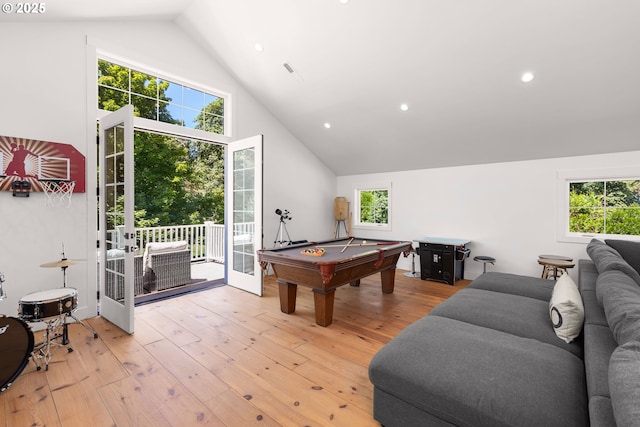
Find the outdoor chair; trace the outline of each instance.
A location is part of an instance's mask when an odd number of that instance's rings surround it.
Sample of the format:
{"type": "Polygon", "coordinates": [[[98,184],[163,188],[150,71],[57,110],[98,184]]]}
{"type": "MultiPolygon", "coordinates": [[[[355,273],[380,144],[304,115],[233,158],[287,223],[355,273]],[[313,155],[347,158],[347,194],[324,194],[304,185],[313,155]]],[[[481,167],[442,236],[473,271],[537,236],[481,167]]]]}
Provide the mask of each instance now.
{"type": "Polygon", "coordinates": [[[145,248],[143,281],[145,290],[149,292],[159,291],[171,288],[182,286],[191,283],[191,251],[188,246],[187,242],[173,242],[151,243],[145,248]]]}

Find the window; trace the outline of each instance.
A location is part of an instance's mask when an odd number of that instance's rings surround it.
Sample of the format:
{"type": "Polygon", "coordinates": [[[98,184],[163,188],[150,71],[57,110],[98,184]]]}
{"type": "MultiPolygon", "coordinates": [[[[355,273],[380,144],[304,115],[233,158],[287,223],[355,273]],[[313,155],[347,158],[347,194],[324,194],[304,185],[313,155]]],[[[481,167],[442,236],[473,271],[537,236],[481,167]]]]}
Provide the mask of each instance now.
{"type": "Polygon", "coordinates": [[[633,171],[626,171],[627,176],[620,171],[615,171],[611,177],[604,171],[596,172],[590,171],[589,177],[577,172],[559,174],[560,195],[562,199],[558,202],[562,208],[562,219],[560,223],[560,240],[569,241],[583,241],[596,237],[604,238],[608,237],[627,238],[640,237],[640,175],[636,175],[633,171]]]}
{"type": "Polygon", "coordinates": [[[163,122],[194,129],[199,129],[221,135],[225,135],[225,98],[221,95],[207,92],[182,84],[102,59],[98,59],[98,108],[102,110],[114,111],[129,103],[133,105],[136,116],[147,119],[163,122]]]}
{"type": "Polygon", "coordinates": [[[354,227],[367,228],[373,228],[387,230],[391,230],[390,214],[391,184],[388,185],[374,186],[366,188],[360,188],[355,190],[354,200],[356,201],[355,205],[355,210],[354,227]]]}
{"type": "Polygon", "coordinates": [[[590,233],[614,235],[640,235],[640,180],[606,180],[601,181],[573,182],[569,183],[569,233],[590,233]]]}

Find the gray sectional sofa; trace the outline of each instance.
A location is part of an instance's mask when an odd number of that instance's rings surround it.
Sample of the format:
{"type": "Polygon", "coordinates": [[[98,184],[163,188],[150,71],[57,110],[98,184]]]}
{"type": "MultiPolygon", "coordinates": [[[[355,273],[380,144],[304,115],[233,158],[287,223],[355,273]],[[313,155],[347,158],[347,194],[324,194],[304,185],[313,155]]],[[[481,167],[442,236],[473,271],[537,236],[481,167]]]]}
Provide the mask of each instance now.
{"type": "Polygon", "coordinates": [[[370,364],[369,375],[374,387],[374,418],[386,427],[437,426],[617,426],[640,425],[640,243],[594,240],[586,247],[590,258],[578,262],[579,279],[577,286],[568,276],[562,279],[563,289],[575,289],[576,298],[566,298],[554,281],[503,273],[486,273],[396,336],[375,355],[370,364]],[[573,337],[562,336],[561,330],[573,321],[573,337]]]}

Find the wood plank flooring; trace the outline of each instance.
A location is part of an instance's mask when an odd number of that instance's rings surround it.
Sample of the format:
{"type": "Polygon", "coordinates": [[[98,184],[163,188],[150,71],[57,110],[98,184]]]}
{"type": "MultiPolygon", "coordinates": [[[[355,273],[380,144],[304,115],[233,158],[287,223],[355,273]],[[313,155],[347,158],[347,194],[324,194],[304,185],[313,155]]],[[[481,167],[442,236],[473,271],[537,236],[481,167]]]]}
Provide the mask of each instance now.
{"type": "MultiPolygon", "coordinates": [[[[98,340],[78,324],[69,326],[71,353],[62,348],[55,349],[48,371],[37,371],[32,361],[10,388],[0,394],[0,427],[54,426],[227,426],[377,426],[372,416],[372,386],[368,379],[368,364],[375,353],[402,329],[425,315],[437,304],[468,285],[469,281],[460,281],[454,286],[407,277],[397,269],[395,293],[382,295],[379,274],[363,279],[360,287],[342,286],[336,293],[333,325],[325,328],[315,325],[312,291],[299,287],[296,312],[290,315],[280,313],[277,286],[272,275],[265,279],[265,296],[259,298],[229,286],[225,286],[136,307],[136,333],[129,336],[99,316],[86,320],[99,332],[98,340]]],[[[36,332],[36,341],[40,341],[40,332],[36,332]]]]}

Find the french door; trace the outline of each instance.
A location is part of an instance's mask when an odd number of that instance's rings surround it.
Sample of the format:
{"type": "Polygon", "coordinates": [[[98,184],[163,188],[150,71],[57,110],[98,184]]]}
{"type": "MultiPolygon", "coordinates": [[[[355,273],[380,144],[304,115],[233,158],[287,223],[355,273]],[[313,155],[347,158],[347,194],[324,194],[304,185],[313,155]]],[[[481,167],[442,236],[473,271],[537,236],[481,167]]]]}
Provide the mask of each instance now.
{"type": "Polygon", "coordinates": [[[225,175],[226,237],[225,283],[261,296],[263,289],[262,273],[257,259],[256,250],[262,248],[262,162],[263,136],[260,135],[229,143],[226,149],[225,175]]]}
{"type": "Polygon", "coordinates": [[[134,179],[133,146],[134,142],[133,119],[133,105],[128,105],[101,118],[99,122],[100,148],[100,185],[99,192],[100,208],[100,313],[103,317],[128,333],[134,333],[134,258],[135,248],[134,213],[134,179]]]}

